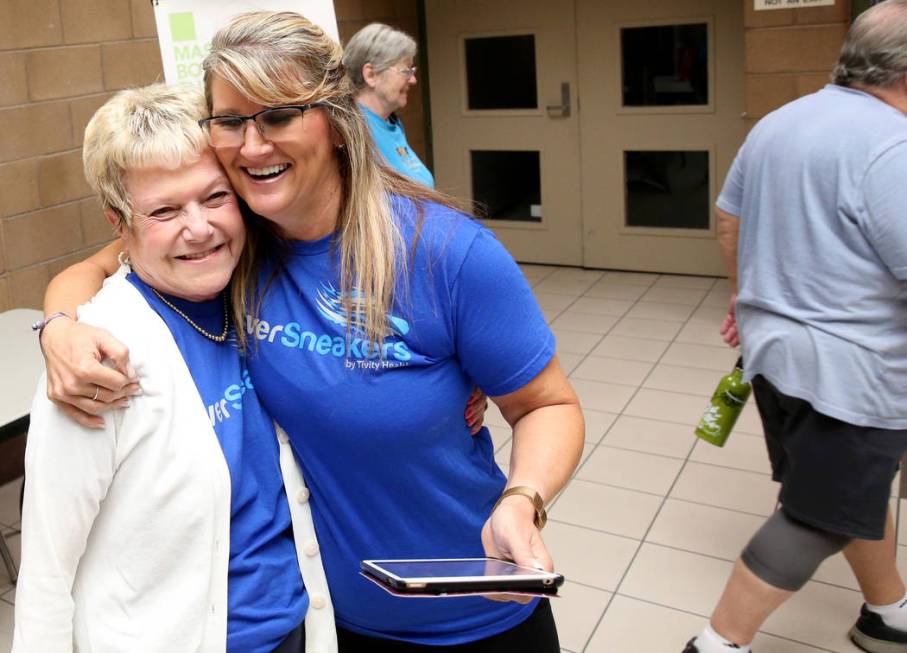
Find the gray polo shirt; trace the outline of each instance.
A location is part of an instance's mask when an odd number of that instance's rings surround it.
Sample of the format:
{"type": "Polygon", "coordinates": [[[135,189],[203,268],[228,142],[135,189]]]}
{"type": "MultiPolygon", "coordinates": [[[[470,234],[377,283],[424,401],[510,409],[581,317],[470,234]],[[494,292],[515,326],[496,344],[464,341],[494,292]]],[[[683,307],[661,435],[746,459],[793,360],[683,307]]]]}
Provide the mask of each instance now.
{"type": "Polygon", "coordinates": [[[737,315],[741,336],[746,378],[762,374],[782,392],[808,401],[817,411],[852,424],[907,430],[907,205],[907,116],[868,93],[828,84],[823,90],[790,103],[765,117],[753,129],[737,155],[716,204],[719,208],[740,218],[737,315]]]}

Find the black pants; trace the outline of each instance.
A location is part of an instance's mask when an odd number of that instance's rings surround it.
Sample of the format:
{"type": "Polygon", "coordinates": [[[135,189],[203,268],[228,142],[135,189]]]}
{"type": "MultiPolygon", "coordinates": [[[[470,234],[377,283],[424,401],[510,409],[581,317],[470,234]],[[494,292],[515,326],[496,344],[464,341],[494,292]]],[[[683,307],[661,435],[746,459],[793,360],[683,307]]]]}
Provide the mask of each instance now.
{"type": "Polygon", "coordinates": [[[339,647],[339,653],[426,653],[430,652],[443,653],[559,653],[560,649],[556,628],[548,599],[542,599],[528,619],[508,631],[471,643],[448,646],[432,646],[366,636],[346,630],[338,626],[337,630],[339,647]]]}
{"type": "Polygon", "coordinates": [[[304,622],[291,631],[280,645],[271,652],[273,653],[304,653],[305,649],[305,639],[304,622]]]}

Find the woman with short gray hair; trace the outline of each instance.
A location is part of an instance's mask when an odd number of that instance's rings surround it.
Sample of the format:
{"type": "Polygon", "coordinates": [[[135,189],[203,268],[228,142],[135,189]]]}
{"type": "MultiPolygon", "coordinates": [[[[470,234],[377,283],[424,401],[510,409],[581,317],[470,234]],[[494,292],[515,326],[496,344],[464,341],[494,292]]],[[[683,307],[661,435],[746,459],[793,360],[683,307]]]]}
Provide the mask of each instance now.
{"type": "Polygon", "coordinates": [[[434,187],[434,177],[408,144],[402,123],[395,112],[407,106],[409,87],[416,85],[416,68],[413,63],[417,48],[415,41],[405,33],[380,23],[372,23],[355,34],[346,45],[342,60],[345,71],[356,93],[356,99],[367,120],[373,140],[388,165],[400,173],[430,187],[434,187]]]}

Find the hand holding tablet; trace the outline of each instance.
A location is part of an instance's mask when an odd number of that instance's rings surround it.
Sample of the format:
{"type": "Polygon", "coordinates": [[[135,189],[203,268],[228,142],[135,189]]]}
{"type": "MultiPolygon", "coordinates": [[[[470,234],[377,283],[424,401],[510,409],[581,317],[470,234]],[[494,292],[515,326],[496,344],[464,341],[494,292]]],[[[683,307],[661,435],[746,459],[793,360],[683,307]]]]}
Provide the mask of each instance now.
{"type": "Polygon", "coordinates": [[[517,565],[511,562],[493,558],[467,558],[463,559],[362,560],[360,564],[363,574],[393,594],[408,596],[440,596],[515,593],[555,596],[565,577],[559,574],[517,565]]]}

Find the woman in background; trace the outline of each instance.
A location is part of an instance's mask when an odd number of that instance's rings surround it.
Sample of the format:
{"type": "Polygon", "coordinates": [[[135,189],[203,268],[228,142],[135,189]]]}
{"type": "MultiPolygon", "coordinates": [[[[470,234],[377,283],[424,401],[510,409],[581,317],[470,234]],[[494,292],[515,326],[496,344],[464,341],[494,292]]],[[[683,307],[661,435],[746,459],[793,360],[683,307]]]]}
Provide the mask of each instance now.
{"type": "Polygon", "coordinates": [[[413,64],[416,51],[416,43],[408,34],[379,23],[372,23],[359,31],[350,39],[344,50],[342,62],[351,84],[355,90],[355,97],[367,121],[373,139],[385,161],[398,172],[429,187],[434,187],[434,177],[409,146],[403,125],[396,113],[407,105],[409,89],[416,84],[416,68],[413,64]]]}

